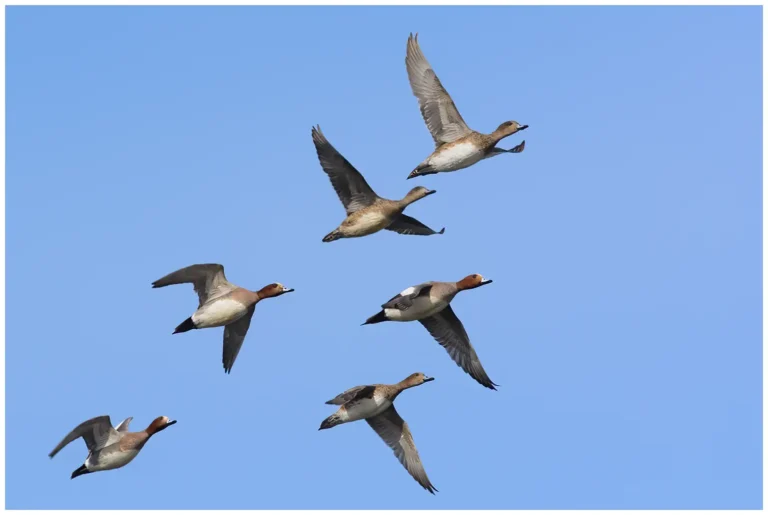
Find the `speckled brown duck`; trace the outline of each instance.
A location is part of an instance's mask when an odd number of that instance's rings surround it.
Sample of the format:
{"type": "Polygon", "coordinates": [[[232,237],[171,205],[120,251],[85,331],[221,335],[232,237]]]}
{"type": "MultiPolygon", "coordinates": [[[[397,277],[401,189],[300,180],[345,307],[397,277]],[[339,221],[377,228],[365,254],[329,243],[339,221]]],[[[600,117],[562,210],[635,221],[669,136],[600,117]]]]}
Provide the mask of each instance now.
{"type": "Polygon", "coordinates": [[[441,172],[449,172],[466,168],[484,159],[507,153],[519,153],[525,149],[525,141],[511,149],[506,150],[496,146],[501,140],[529,127],[512,120],[502,123],[496,130],[489,134],[484,134],[470,129],[462,118],[453,101],[422,52],[418,42],[418,36],[410,35],[407,43],[406,66],[411,87],[414,95],[418,98],[421,114],[435,142],[435,150],[409,174],[408,179],[441,172]]]}

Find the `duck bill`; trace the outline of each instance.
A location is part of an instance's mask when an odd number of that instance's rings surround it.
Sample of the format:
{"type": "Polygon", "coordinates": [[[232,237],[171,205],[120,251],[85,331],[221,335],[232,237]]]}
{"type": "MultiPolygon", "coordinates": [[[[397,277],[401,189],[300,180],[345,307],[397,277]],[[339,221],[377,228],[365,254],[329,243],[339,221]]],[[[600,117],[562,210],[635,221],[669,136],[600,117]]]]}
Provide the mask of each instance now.
{"type": "Polygon", "coordinates": [[[433,381],[436,379],[433,377],[426,377],[424,380],[424,382],[428,382],[433,381]]]}
{"type": "Polygon", "coordinates": [[[489,284],[493,282],[493,280],[489,279],[483,279],[479,284],[478,286],[481,286],[489,284]]]}
{"type": "Polygon", "coordinates": [[[526,129],[530,126],[528,125],[523,125],[518,128],[518,132],[526,129]]]}
{"type": "Polygon", "coordinates": [[[175,420],[169,422],[162,427],[157,430],[156,432],[158,432],[162,431],[171,426],[177,423],[177,421],[175,420]]]}
{"type": "Polygon", "coordinates": [[[431,190],[427,192],[426,192],[424,196],[428,196],[433,194],[436,193],[436,190],[431,190]]]}

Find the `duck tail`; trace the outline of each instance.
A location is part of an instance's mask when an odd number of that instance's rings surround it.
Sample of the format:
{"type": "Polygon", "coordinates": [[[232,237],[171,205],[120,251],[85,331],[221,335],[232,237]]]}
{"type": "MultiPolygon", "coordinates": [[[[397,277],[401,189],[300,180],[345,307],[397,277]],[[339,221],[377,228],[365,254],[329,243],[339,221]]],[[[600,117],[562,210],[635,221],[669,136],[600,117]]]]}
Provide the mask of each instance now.
{"type": "Polygon", "coordinates": [[[196,328],[194,323],[191,317],[180,324],[176,328],[173,333],[174,334],[186,332],[196,328]]]}
{"type": "Polygon", "coordinates": [[[334,241],[343,237],[341,233],[337,229],[328,234],[324,237],[322,241],[325,242],[330,242],[334,241]]]}
{"type": "Polygon", "coordinates": [[[328,429],[340,424],[343,422],[337,413],[335,413],[327,418],[320,424],[319,430],[328,429]]]}
{"type": "Polygon", "coordinates": [[[388,321],[388,319],[383,309],[380,312],[368,318],[362,325],[365,325],[378,323],[386,321],[388,321]]]}
{"type": "Polygon", "coordinates": [[[81,466],[72,473],[71,478],[72,479],[73,479],[81,475],[91,473],[91,471],[87,470],[86,465],[84,464],[81,466]]]}
{"type": "Polygon", "coordinates": [[[411,179],[419,176],[433,174],[438,173],[433,167],[425,163],[421,163],[408,175],[407,179],[411,179]]]}

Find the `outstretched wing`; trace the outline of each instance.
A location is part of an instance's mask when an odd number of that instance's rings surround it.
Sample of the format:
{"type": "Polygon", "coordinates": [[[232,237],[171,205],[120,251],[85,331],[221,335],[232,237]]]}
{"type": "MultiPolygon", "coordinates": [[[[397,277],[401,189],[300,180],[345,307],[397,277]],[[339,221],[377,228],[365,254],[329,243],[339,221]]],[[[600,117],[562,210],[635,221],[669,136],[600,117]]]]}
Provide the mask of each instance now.
{"type": "Polygon", "coordinates": [[[312,137],[321,166],[329,178],[348,215],[374,203],[378,197],[371,188],[363,177],[327,140],[318,126],[312,128],[312,137]]]}
{"type": "Polygon", "coordinates": [[[433,494],[437,490],[431,483],[424,469],[407,423],[401,418],[392,405],[387,410],[376,416],[365,419],[368,423],[394,452],[395,455],[411,476],[425,489],[433,494]]]}
{"type": "Polygon", "coordinates": [[[462,324],[449,305],[444,309],[435,315],[419,320],[440,345],[444,347],[454,361],[466,372],[483,386],[495,390],[497,385],[490,380],[479,359],[462,324]]]}
{"type": "Polygon", "coordinates": [[[255,309],[255,305],[252,305],[246,314],[234,322],[225,326],[224,330],[223,347],[223,366],[226,373],[230,373],[233,365],[241,348],[250,325],[255,309]]]}
{"type": "Polygon", "coordinates": [[[169,274],[151,284],[153,288],[158,288],[170,285],[188,283],[192,283],[199,298],[199,306],[201,306],[210,300],[221,296],[229,292],[236,287],[233,284],[228,282],[224,274],[224,267],[220,264],[196,264],[181,269],[169,274]]]}
{"type": "Polygon", "coordinates": [[[119,441],[120,436],[112,425],[109,416],[100,416],[91,419],[80,424],[74,429],[48,454],[51,459],[62,449],[71,442],[81,437],[85,440],[89,452],[100,449],[119,441]]]}
{"type": "Polygon", "coordinates": [[[417,220],[401,213],[386,229],[405,235],[424,235],[443,234],[445,229],[444,228],[439,231],[435,231],[417,220]]]}
{"type": "Polygon", "coordinates": [[[409,35],[407,46],[406,66],[410,83],[413,93],[418,99],[421,113],[437,147],[454,141],[472,133],[471,129],[465,123],[452,100],[422,52],[418,43],[418,36],[409,35]]]}

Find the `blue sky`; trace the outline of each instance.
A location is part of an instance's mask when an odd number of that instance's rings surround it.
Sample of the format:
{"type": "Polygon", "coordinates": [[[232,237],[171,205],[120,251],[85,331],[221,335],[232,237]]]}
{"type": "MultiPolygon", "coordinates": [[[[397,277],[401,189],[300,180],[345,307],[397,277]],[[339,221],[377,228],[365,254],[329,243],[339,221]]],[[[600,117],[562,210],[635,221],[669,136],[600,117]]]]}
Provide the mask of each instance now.
{"type": "Polygon", "coordinates": [[[762,500],[761,295],[761,8],[580,8],[39,8],[7,9],[7,198],[6,495],[8,508],[760,508],[762,500]],[[405,181],[407,175],[433,148],[408,84],[404,61],[408,32],[419,32],[422,48],[471,128],[488,132],[509,118],[527,124],[525,153],[494,158],[466,170],[405,181]],[[309,129],[315,123],[382,196],[397,198],[419,183],[439,192],[409,208],[409,214],[446,234],[423,238],[386,233],[323,245],[320,239],[343,220],[343,209],[316,158],[309,129]],[[231,281],[254,290],[278,280],[296,292],[258,305],[247,339],[230,376],[221,370],[221,328],[170,335],[197,305],[190,285],[152,291],[150,282],[182,266],[222,262],[231,281]],[[466,376],[418,323],[359,326],[395,293],[425,280],[457,280],[472,272],[495,279],[492,285],[462,294],[453,303],[498,391],[486,390],[466,376]],[[395,382],[419,370],[437,379],[399,397],[396,408],[409,424],[437,496],[422,491],[364,421],[318,432],[319,423],[334,410],[323,402],[353,385],[395,382]],[[126,469],[68,479],[87,454],[78,441],[51,460],[46,455],[78,422],[105,413],[116,422],[133,415],[136,430],[162,414],[180,422],[152,440],[126,469]]]}

